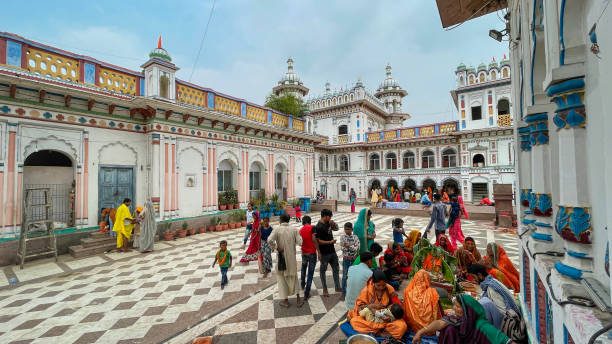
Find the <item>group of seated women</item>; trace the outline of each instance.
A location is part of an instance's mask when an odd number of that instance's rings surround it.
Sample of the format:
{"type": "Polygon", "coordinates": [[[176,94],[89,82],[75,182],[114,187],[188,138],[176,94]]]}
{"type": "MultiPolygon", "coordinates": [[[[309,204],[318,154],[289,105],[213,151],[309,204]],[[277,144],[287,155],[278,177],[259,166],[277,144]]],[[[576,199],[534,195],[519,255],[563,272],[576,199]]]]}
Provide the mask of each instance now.
{"type": "MultiPolygon", "coordinates": [[[[439,291],[431,285],[430,272],[425,266],[415,273],[404,290],[401,301],[397,293],[398,287],[392,283],[406,279],[410,270],[410,263],[419,247],[420,233],[413,230],[407,237],[403,249],[398,245],[390,245],[385,253],[383,269],[376,269],[357,299],[354,308],[348,312],[348,320],[355,331],[380,337],[394,338],[398,340],[405,339],[410,332],[413,336],[412,343],[419,343],[424,335],[438,335],[438,343],[446,343],[505,344],[514,342],[488,320],[485,310],[479,301],[470,295],[460,294],[453,298],[453,308],[446,311],[441,307],[439,291]],[[400,277],[395,277],[389,273],[390,268],[400,277]]],[[[481,257],[473,238],[466,238],[463,246],[453,251],[449,241],[445,236],[441,235],[435,244],[457,257],[457,269],[456,278],[461,281],[472,281],[476,284],[482,282],[482,278],[475,278],[467,272],[472,264],[479,263],[486,266],[488,274],[515,292],[519,292],[518,273],[502,248],[494,243],[487,244],[487,256],[481,257]]]]}

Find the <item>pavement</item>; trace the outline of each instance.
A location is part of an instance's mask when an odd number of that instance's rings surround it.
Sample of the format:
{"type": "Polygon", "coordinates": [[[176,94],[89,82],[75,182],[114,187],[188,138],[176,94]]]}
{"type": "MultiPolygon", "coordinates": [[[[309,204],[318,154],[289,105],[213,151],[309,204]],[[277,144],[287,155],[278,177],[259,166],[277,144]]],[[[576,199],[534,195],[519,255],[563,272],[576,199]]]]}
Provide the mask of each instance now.
{"type": "MultiPolygon", "coordinates": [[[[346,309],[338,294],[334,292],[331,271],[326,275],[331,296],[323,298],[317,265],[310,300],[301,308],[295,307],[295,298],[290,298],[291,308],[280,307],[274,274],[263,280],[255,263],[245,266],[239,264],[244,229],[194,235],[169,242],[156,243],[156,251],[146,254],[135,252],[105,254],[77,260],[62,255],[59,261],[41,260],[27,263],[24,270],[12,266],[3,268],[4,274],[0,274],[0,343],[158,343],[191,343],[196,337],[213,336],[213,343],[336,343],[344,337],[335,325],[345,317],[346,309]],[[219,268],[211,268],[219,241],[228,240],[228,247],[234,258],[234,264],[228,273],[231,282],[221,291],[219,268]],[[10,278],[16,278],[17,284],[7,285],[10,278]]],[[[512,261],[518,266],[518,244],[515,235],[496,230],[489,221],[461,220],[464,235],[474,237],[480,250],[484,252],[487,241],[496,241],[504,247],[512,261]]],[[[375,215],[373,219],[377,229],[377,241],[384,246],[392,240],[391,222],[394,216],[375,215]]],[[[423,230],[428,222],[428,218],[404,217],[406,230],[416,229],[423,230]]],[[[356,221],[357,213],[351,214],[342,208],[333,218],[338,224],[356,221]]],[[[315,224],[319,218],[318,214],[310,214],[315,224]]],[[[291,226],[300,228],[294,221],[291,226]]],[[[302,258],[298,255],[298,267],[302,258]]]]}

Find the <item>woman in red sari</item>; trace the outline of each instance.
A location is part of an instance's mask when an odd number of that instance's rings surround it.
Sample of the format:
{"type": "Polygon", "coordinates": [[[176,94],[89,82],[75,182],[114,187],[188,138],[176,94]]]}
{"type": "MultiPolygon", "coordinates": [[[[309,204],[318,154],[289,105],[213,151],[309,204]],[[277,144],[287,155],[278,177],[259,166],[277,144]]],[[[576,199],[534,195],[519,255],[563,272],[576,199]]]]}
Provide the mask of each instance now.
{"type": "Polygon", "coordinates": [[[253,224],[250,236],[250,241],[249,246],[246,251],[244,255],[240,260],[241,263],[247,264],[251,261],[257,261],[261,254],[261,235],[260,226],[259,213],[255,211],[253,214],[253,224]]]}
{"type": "Polygon", "coordinates": [[[448,238],[445,234],[440,234],[435,244],[435,246],[437,246],[441,247],[451,255],[454,255],[454,250],[449,239],[448,238]]]}

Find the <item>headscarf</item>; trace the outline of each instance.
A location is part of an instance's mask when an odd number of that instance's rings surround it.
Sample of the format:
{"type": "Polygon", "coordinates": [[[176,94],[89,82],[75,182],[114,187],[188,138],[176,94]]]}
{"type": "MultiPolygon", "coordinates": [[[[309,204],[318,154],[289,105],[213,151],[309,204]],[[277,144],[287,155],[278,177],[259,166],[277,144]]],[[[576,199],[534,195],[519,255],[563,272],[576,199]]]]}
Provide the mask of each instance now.
{"type": "Polygon", "coordinates": [[[465,218],[465,219],[469,219],[469,217],[464,205],[464,201],[462,196],[460,194],[458,197],[458,202],[460,205],[462,212],[463,210],[463,214],[465,218]]]}
{"type": "Polygon", "coordinates": [[[459,322],[446,317],[442,319],[450,324],[441,331],[438,341],[441,343],[461,343],[484,344],[505,344],[509,342],[509,338],[502,332],[488,322],[484,308],[476,299],[468,295],[461,294],[456,297],[462,308],[463,313],[459,322]]]}
{"type": "MultiPolygon", "coordinates": [[[[475,262],[479,262],[482,261],[482,257],[478,249],[475,244],[475,242],[472,237],[472,242],[474,242],[474,247],[474,251],[468,250],[473,256],[475,260],[475,262]]],[[[465,248],[465,241],[468,241],[466,240],[465,239],[463,244],[465,248]]],[[[467,248],[466,249],[467,251],[467,248]]]]}
{"type": "Polygon", "coordinates": [[[455,252],[455,256],[457,259],[457,267],[459,271],[461,271],[465,272],[470,265],[476,263],[477,261],[474,257],[472,253],[464,247],[459,247],[455,252]]]}
{"type": "Polygon", "coordinates": [[[491,257],[490,257],[493,267],[498,269],[504,276],[504,280],[506,285],[510,284],[512,289],[516,292],[520,291],[519,273],[509,259],[504,249],[496,243],[489,243],[487,246],[493,253],[491,257]]]}
{"type": "Polygon", "coordinates": [[[452,255],[454,254],[454,250],[450,241],[448,237],[444,234],[440,234],[437,239],[435,245],[436,246],[442,247],[445,250],[452,255]],[[440,246],[440,240],[444,237],[445,239],[445,243],[446,243],[444,247],[440,246]]]}
{"type": "Polygon", "coordinates": [[[408,235],[408,237],[404,242],[404,250],[412,252],[415,245],[418,241],[420,233],[420,231],[416,230],[411,230],[408,235]]]}
{"type": "Polygon", "coordinates": [[[369,251],[371,246],[374,241],[366,239],[366,234],[371,236],[374,232],[374,224],[370,221],[366,223],[367,219],[367,213],[369,210],[369,208],[364,208],[359,212],[359,216],[353,226],[353,234],[359,238],[360,244],[360,252],[369,251]]]}
{"type": "Polygon", "coordinates": [[[425,327],[435,320],[441,317],[438,301],[439,297],[437,291],[430,286],[430,280],[429,273],[424,270],[418,270],[404,291],[404,296],[403,300],[405,313],[404,318],[410,329],[415,332],[425,327]]]}
{"type": "Polygon", "coordinates": [[[136,209],[137,212],[142,213],[143,209],[143,207],[141,206],[137,206],[136,209]]]}
{"type": "Polygon", "coordinates": [[[259,228],[260,220],[259,212],[257,210],[253,210],[252,214],[253,220],[253,221],[252,229],[257,229],[259,228]]]}
{"type": "Polygon", "coordinates": [[[151,200],[147,200],[144,205],[144,209],[146,215],[141,225],[140,232],[140,241],[139,246],[141,250],[146,251],[152,251],[154,248],[154,243],[155,235],[157,231],[157,227],[155,219],[154,207],[151,200]]]}
{"type": "Polygon", "coordinates": [[[495,280],[491,275],[488,275],[482,283],[479,284],[483,292],[488,296],[487,290],[490,288],[496,292],[503,297],[504,303],[506,309],[512,309],[518,314],[520,314],[520,311],[512,295],[510,295],[508,291],[501,285],[499,281],[495,280]]]}

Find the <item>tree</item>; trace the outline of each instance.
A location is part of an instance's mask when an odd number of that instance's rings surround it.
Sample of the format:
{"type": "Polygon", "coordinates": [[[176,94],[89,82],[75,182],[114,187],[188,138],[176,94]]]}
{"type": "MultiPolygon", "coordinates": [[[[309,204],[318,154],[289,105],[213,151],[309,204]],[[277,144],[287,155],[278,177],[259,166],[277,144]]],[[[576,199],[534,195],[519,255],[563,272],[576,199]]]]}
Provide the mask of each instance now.
{"type": "Polygon", "coordinates": [[[265,106],[285,114],[289,114],[298,117],[302,117],[307,110],[307,108],[302,99],[298,98],[291,94],[287,93],[284,93],[279,95],[271,94],[266,98],[265,106]]]}

